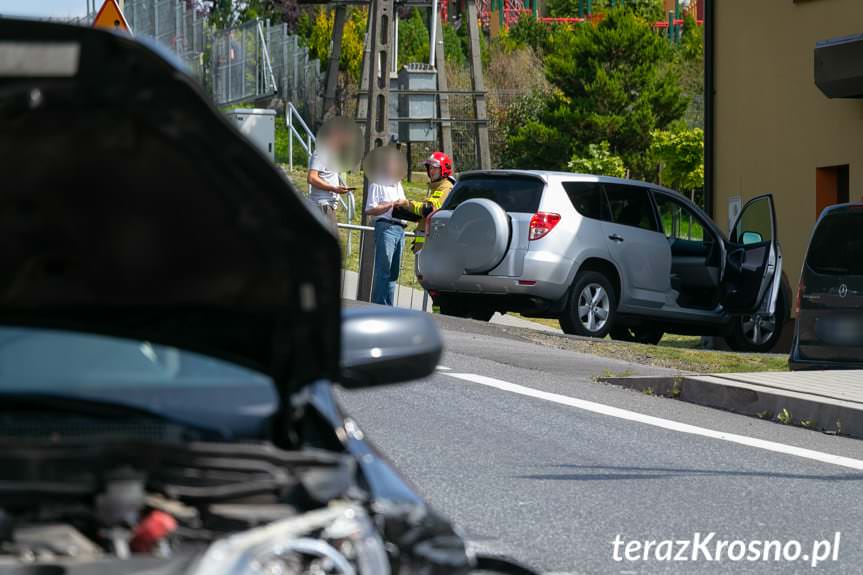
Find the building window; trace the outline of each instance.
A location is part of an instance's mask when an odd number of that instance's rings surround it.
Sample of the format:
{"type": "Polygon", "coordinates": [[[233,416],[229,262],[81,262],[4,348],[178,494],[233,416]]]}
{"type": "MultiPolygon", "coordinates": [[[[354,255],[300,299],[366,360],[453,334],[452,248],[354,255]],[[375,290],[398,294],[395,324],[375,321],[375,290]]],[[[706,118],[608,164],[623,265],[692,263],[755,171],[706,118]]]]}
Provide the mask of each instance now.
{"type": "Polygon", "coordinates": [[[816,169],[816,219],[826,207],[837,204],[849,202],[849,165],[839,165],[841,166],[822,167],[816,169]]]}

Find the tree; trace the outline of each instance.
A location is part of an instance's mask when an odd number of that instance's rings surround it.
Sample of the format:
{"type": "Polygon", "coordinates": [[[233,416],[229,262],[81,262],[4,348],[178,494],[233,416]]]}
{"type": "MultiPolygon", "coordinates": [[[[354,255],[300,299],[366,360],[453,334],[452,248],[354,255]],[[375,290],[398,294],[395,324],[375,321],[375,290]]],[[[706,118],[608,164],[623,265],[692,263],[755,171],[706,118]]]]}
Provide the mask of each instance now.
{"type": "Polygon", "coordinates": [[[429,57],[429,45],[430,37],[429,32],[421,12],[417,9],[413,9],[411,15],[407,19],[401,20],[399,24],[398,47],[398,66],[400,67],[407,63],[427,62],[429,57]]]}
{"type": "MultiPolygon", "coordinates": [[[[297,0],[209,0],[209,19],[217,29],[222,29],[253,20],[258,19],[269,19],[275,22],[284,22],[293,30],[296,26],[299,16],[299,9],[297,0]]],[[[194,3],[203,5],[203,0],[187,0],[187,3],[194,3]]]]}
{"type": "Polygon", "coordinates": [[[209,21],[218,29],[223,29],[234,25],[236,21],[236,14],[233,0],[212,0],[209,9],[209,21]]]}
{"type": "Polygon", "coordinates": [[[569,159],[569,146],[566,135],[552,125],[535,121],[531,121],[514,129],[513,133],[507,138],[502,167],[529,169],[550,170],[559,169],[566,164],[569,159]]]}
{"type": "Polygon", "coordinates": [[[464,66],[467,62],[465,47],[460,36],[455,28],[447,23],[444,23],[443,28],[444,49],[446,61],[458,66],[464,66]]]}
{"type": "Polygon", "coordinates": [[[696,61],[703,60],[704,48],[704,38],[702,29],[698,24],[692,13],[687,13],[684,18],[683,30],[679,47],[679,51],[683,58],[690,61],[696,61]]]}
{"type": "Polygon", "coordinates": [[[651,146],[651,154],[660,167],[660,183],[667,186],[680,191],[691,191],[703,188],[704,184],[704,131],[699,128],[689,129],[679,124],[668,130],[657,130],[652,133],[653,142],[651,146]]]}
{"type": "Polygon", "coordinates": [[[615,8],[612,5],[621,7],[637,16],[646,20],[651,23],[665,19],[664,6],[663,0],[613,0],[599,0],[594,3],[600,12],[607,12],[615,8]]]}
{"type": "MultiPolygon", "coordinates": [[[[340,70],[347,72],[351,79],[358,81],[360,77],[364,47],[365,30],[367,25],[367,8],[350,8],[343,29],[339,66],[340,70]]],[[[316,58],[328,66],[334,26],[334,11],[325,9],[321,7],[314,14],[314,18],[305,14],[299,18],[297,28],[300,35],[312,58],[316,58]]]]}
{"type": "MultiPolygon", "coordinates": [[[[664,19],[664,4],[662,0],[615,0],[593,0],[591,5],[593,15],[604,14],[617,8],[628,11],[640,18],[653,22],[664,19]]],[[[585,10],[586,4],[581,0],[549,0],[546,5],[549,15],[553,17],[579,17],[579,5],[585,10]]]]}
{"type": "Polygon", "coordinates": [[[350,78],[357,82],[360,80],[364,47],[364,40],[366,32],[368,17],[368,11],[366,7],[350,8],[343,32],[340,63],[340,68],[348,73],[350,78]]]}
{"type": "Polygon", "coordinates": [[[671,49],[668,42],[654,32],[650,24],[629,10],[616,9],[596,24],[577,26],[571,34],[565,34],[555,38],[553,52],[546,55],[546,72],[549,80],[561,93],[549,106],[543,122],[558,127],[579,150],[606,140],[613,154],[620,155],[633,176],[648,179],[653,168],[649,152],[652,131],[664,129],[684,114],[687,104],[674,75],[671,49]]]}
{"type": "Polygon", "coordinates": [[[542,54],[547,50],[550,36],[553,32],[553,25],[547,24],[539,21],[530,14],[522,14],[516,22],[501,34],[501,43],[506,49],[511,50],[526,47],[530,47],[536,54],[542,54]]]}
{"type": "Polygon", "coordinates": [[[287,24],[290,31],[295,32],[300,12],[297,0],[268,0],[271,7],[271,13],[275,22],[279,22],[287,24]]]}
{"type": "Polygon", "coordinates": [[[584,154],[577,154],[573,156],[568,165],[568,169],[573,172],[597,175],[603,175],[622,178],[626,176],[626,169],[623,160],[618,156],[611,153],[610,147],[608,142],[603,141],[599,144],[589,144],[584,154]]]}
{"type": "Polygon", "coordinates": [[[680,43],[675,47],[675,65],[677,69],[678,80],[683,92],[690,102],[685,115],[686,123],[691,127],[703,127],[704,123],[704,39],[702,29],[691,14],[687,14],[680,43]]]}
{"type": "Polygon", "coordinates": [[[321,7],[317,11],[313,18],[311,28],[305,42],[311,58],[316,58],[322,62],[328,62],[333,31],[334,23],[334,12],[321,7]]]}

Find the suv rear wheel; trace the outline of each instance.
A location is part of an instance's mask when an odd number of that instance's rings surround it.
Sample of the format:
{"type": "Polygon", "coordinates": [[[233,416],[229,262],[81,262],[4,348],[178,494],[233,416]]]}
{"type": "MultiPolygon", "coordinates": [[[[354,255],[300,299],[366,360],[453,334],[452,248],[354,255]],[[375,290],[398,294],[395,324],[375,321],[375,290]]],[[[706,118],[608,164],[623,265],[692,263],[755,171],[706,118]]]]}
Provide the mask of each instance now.
{"type": "Polygon", "coordinates": [[[731,334],[725,338],[727,344],[733,351],[764,353],[769,352],[774,348],[781,336],[788,313],[786,299],[782,289],[780,288],[776,303],[775,313],[771,316],[742,316],[734,319],[731,334]]]}
{"type": "Polygon", "coordinates": [[[578,274],[570,292],[567,304],[559,320],[562,329],[565,333],[597,338],[604,338],[610,331],[614,323],[617,304],[616,295],[610,282],[602,273],[591,271],[583,271],[578,274]]]}

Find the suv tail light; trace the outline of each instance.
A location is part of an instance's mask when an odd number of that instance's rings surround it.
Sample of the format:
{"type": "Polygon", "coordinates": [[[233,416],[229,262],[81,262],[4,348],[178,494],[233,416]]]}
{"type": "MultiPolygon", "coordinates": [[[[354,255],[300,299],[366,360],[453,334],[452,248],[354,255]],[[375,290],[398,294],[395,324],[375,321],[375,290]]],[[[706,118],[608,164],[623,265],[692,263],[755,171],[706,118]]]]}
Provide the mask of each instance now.
{"type": "Polygon", "coordinates": [[[796,297],[795,307],[794,311],[794,315],[799,318],[801,307],[801,303],[803,296],[805,292],[805,285],[802,276],[798,286],[796,297]]]}
{"type": "Polygon", "coordinates": [[[531,217],[529,228],[529,240],[532,241],[540,239],[547,235],[561,220],[561,215],[554,213],[538,212],[531,217]]]}

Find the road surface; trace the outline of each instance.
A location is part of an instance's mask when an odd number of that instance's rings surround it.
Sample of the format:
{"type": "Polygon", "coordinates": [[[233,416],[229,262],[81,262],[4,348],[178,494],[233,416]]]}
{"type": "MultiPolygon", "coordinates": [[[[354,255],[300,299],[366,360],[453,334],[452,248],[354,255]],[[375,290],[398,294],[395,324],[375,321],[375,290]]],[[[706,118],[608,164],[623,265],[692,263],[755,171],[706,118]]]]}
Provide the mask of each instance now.
{"type": "MultiPolygon", "coordinates": [[[[447,347],[440,372],[424,381],[400,386],[340,393],[345,408],[377,445],[435,506],[463,529],[474,548],[519,559],[547,573],[788,573],[792,572],[859,573],[863,568],[863,443],[629,391],[594,382],[596,374],[631,369],[641,373],[662,371],[533,344],[494,327],[468,321],[440,318],[447,347]],[[717,540],[739,541],[759,560],[734,561],[716,551],[717,540]],[[822,540],[831,542],[830,556],[814,568],[802,557],[824,552],[822,540]],[[777,562],[771,546],[764,562],[761,541],[776,541],[783,546],[777,562]],[[681,551],[685,540],[702,543],[699,552],[681,551]],[[688,557],[688,562],[665,561],[670,544],[673,556],[688,557]],[[623,554],[628,543],[632,543],[632,561],[623,554]],[[658,543],[671,539],[657,559],[658,543]],[[837,531],[840,537],[836,562],[833,557],[837,531]],[[796,542],[800,544],[799,560],[793,561],[796,542]],[[643,559],[647,541],[656,541],[643,559]],[[619,541],[617,562],[613,541],[619,541]],[[706,548],[703,540],[715,533],[706,548]]],[[[739,558],[740,543],[732,555],[739,558]]]]}

